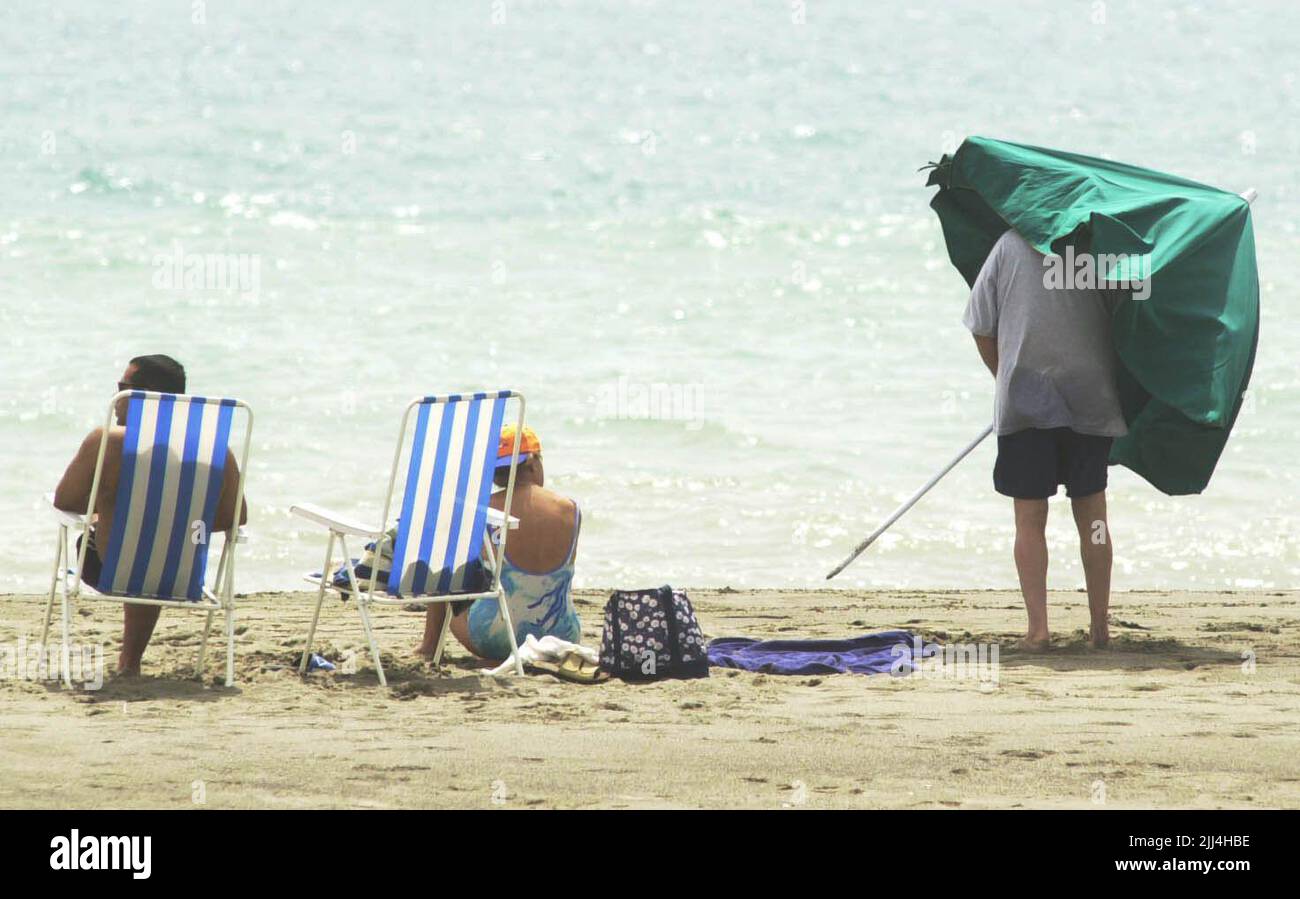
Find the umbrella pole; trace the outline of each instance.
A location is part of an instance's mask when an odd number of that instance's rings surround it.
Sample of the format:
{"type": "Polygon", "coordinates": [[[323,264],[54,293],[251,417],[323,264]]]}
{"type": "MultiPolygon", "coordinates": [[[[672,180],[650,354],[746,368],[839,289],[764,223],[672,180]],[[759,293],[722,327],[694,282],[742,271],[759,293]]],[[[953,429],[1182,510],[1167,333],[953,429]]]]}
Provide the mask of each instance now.
{"type": "Polygon", "coordinates": [[[826,580],[831,579],[841,572],[850,564],[880,536],[910,509],[952,469],[994,430],[991,423],[974,439],[898,508],[872,533],[855,547],[851,554],[828,574],[826,580]]]}

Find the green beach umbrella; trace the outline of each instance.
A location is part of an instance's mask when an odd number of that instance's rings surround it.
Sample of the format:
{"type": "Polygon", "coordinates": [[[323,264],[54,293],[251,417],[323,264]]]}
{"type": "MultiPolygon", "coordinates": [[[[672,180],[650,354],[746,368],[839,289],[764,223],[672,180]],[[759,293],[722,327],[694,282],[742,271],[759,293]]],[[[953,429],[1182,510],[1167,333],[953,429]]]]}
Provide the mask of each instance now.
{"type": "Polygon", "coordinates": [[[1249,198],[1161,172],[1071,153],[971,136],[931,169],[927,183],[939,188],[930,205],[939,216],[950,260],[970,286],[999,236],[1010,226],[1041,252],[1075,259],[1075,250],[1097,259],[1097,287],[1112,287],[1141,278],[1144,286],[1118,305],[1112,319],[1119,394],[1129,433],[1114,443],[1110,462],[1129,467],[1167,495],[1199,493],[1207,486],[1239,412],[1252,370],[1259,330],[1259,288],[1249,198]]]}
{"type": "MultiPolygon", "coordinates": [[[[1072,268],[1075,287],[1130,288],[1129,299],[1116,305],[1111,329],[1118,359],[1117,386],[1129,433],[1113,443],[1110,462],[1127,466],[1167,495],[1200,493],[1207,486],[1242,404],[1252,370],[1259,331],[1259,288],[1249,204],[1254,191],[1243,196],[1156,171],[1071,153],[971,136],[932,168],[926,184],[940,188],[930,203],[940,220],[950,259],[970,287],[998,238],[1011,227],[1041,252],[1072,268]],[[1081,272],[1095,284],[1078,283],[1081,272]]],[[[993,431],[990,424],[893,512],[826,576],[836,577],[993,431]]]]}

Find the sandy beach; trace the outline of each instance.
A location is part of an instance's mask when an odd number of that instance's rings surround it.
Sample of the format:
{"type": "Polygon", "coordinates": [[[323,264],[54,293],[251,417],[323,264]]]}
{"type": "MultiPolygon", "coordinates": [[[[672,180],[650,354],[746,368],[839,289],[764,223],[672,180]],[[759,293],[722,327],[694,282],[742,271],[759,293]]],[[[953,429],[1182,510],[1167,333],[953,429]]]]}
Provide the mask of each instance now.
{"type": "MultiPolygon", "coordinates": [[[[384,609],[377,621],[391,688],[381,689],[364,657],[356,673],[317,673],[301,680],[294,664],[311,605],[306,593],[263,594],[241,598],[236,687],[224,689],[213,658],[202,683],[191,678],[200,616],[165,612],[139,680],[112,678],[121,612],[106,604],[84,605],[74,621],[80,643],[104,642],[109,672],[102,689],[91,691],[10,678],[0,683],[0,807],[207,807],[706,808],[1299,807],[1300,593],[1131,593],[1115,598],[1112,649],[1096,652],[1085,645],[1086,604],[1082,593],[1053,594],[1055,644],[1049,654],[1020,654],[1012,647],[1023,618],[1018,595],[1002,592],[691,592],[708,636],[844,636],[899,627],[945,642],[1000,642],[997,687],[971,679],[842,675],[788,677],[715,669],[707,680],[580,686],[539,675],[498,680],[476,672],[464,651],[454,647],[440,672],[410,656],[422,623],[418,613],[384,609]]],[[[330,601],[322,617],[322,652],[337,662],[362,649],[355,609],[330,601]]],[[[43,597],[0,598],[0,643],[37,639],[43,597]]],[[[602,592],[584,591],[578,598],[586,643],[597,644],[602,592]]]]}

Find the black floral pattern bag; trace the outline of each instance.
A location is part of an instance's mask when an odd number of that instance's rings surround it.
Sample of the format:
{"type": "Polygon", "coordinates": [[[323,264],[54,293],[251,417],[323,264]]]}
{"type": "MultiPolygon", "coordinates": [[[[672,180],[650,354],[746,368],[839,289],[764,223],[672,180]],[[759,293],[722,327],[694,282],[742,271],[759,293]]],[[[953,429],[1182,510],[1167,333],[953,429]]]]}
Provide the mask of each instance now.
{"type": "Polygon", "coordinates": [[[668,678],[708,677],[708,662],[704,637],[687,594],[665,586],[655,589],[613,592],[606,605],[600,655],[601,670],[625,680],[641,681],[668,678]]]}

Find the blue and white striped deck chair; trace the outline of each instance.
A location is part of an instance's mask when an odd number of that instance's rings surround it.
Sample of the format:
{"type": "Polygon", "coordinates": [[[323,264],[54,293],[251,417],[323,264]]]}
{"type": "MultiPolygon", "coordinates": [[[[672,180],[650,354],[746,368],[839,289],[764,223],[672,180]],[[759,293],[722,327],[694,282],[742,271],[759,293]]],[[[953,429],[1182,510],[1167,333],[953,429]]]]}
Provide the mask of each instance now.
{"type": "Polygon", "coordinates": [[[117,402],[125,397],[127,409],[121,464],[112,521],[95,525],[102,570],[86,597],[123,603],[208,611],[195,674],[200,677],[214,613],[224,611],[227,642],[225,684],[231,687],[234,677],[234,542],[226,533],[212,588],[205,581],[211,536],[226,467],[235,409],[246,412],[235,509],[242,509],[253,413],[245,403],[235,400],[130,390],[117,393],[110,403],[97,458],[86,515],[58,510],[58,542],[41,643],[45,647],[56,593],[62,581],[62,644],[64,679],[67,684],[72,604],[82,596],[82,577],[89,541],[84,539],[73,570],[66,567],[72,560],[71,531],[85,532],[92,519],[117,402]]]}
{"type": "MultiPolygon", "coordinates": [[[[300,665],[301,673],[306,670],[326,588],[330,588],[335,541],[339,542],[352,596],[356,599],[365,635],[381,686],[387,683],[370,615],[371,606],[444,603],[496,597],[514,650],[515,633],[499,580],[508,529],[519,526],[510,514],[525,404],[523,396],[510,390],[459,395],[429,396],[412,400],[405,409],[378,527],[360,523],[313,504],[298,504],[290,511],[329,528],[325,560],[319,576],[308,575],[308,580],[318,585],[318,598],[300,665]],[[393,548],[393,561],[386,580],[376,576],[360,589],[346,540],[349,535],[377,542],[387,530],[408,424],[414,411],[415,423],[393,548]],[[502,513],[489,507],[500,434],[509,400],[517,400],[517,427],[502,513]]],[[[446,615],[433,661],[440,663],[451,615],[446,615]]],[[[522,675],[522,663],[515,651],[515,668],[522,675]]]]}

